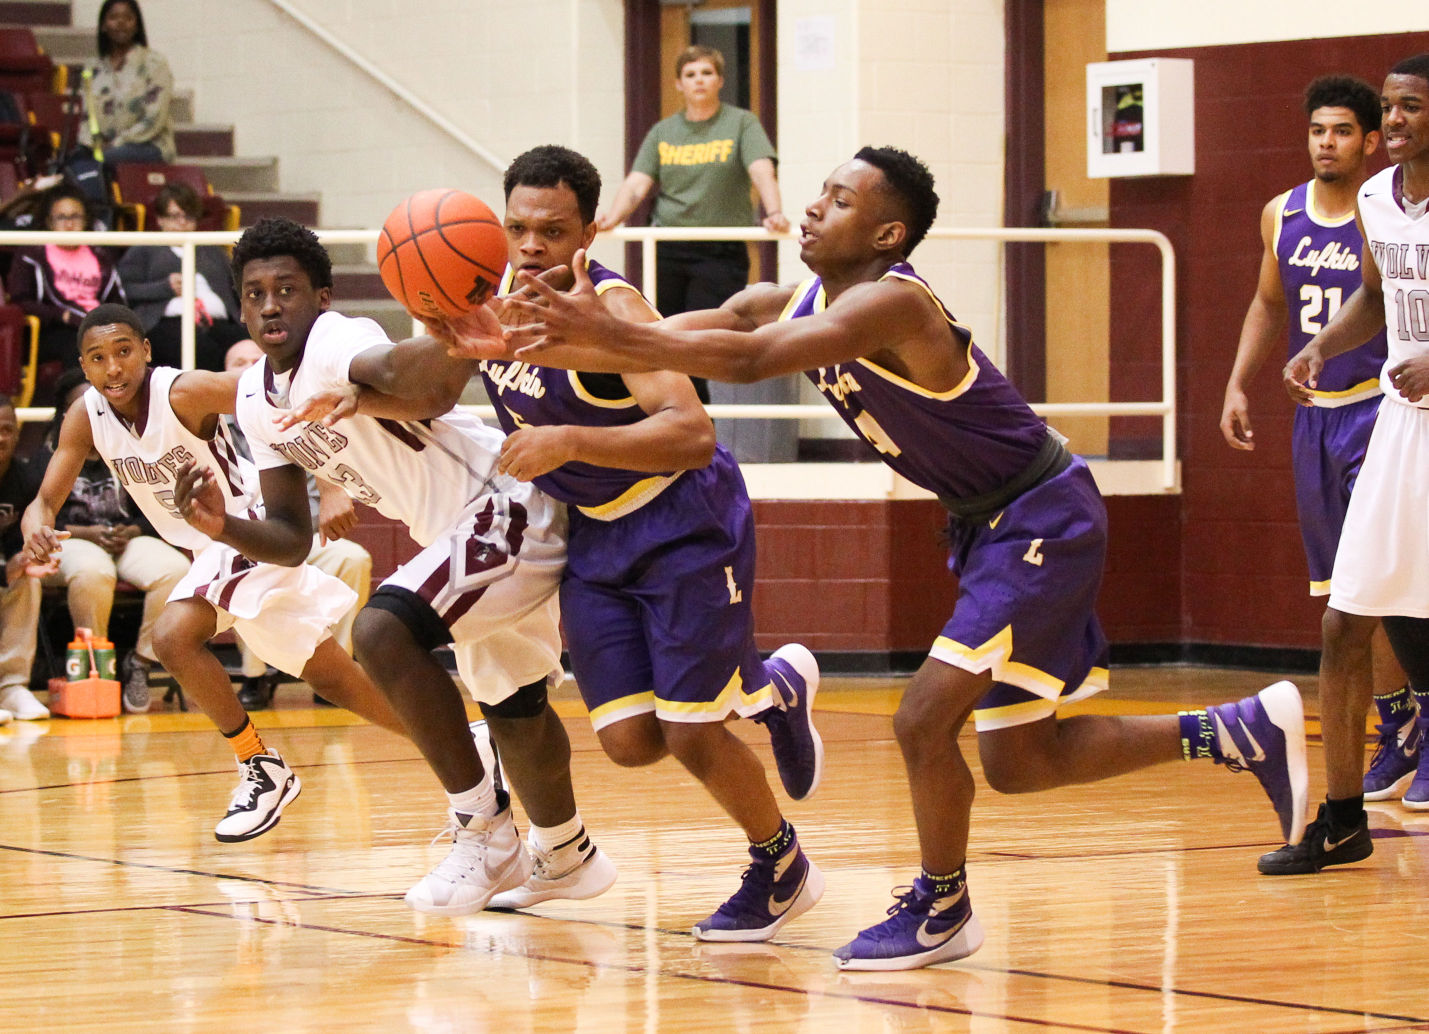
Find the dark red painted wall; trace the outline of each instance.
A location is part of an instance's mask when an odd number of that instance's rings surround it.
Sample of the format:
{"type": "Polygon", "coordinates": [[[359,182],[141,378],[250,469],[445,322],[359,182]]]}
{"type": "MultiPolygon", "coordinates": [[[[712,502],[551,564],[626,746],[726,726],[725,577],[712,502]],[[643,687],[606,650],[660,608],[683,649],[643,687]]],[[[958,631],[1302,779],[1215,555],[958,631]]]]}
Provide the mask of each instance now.
{"type": "MultiPolygon", "coordinates": [[[[1429,33],[1270,43],[1111,55],[1112,59],[1163,56],[1195,59],[1196,172],[1195,176],[1112,180],[1109,199],[1113,226],[1158,228],[1172,240],[1178,257],[1178,401],[1184,493],[1180,500],[1180,641],[1316,648],[1323,601],[1312,601],[1294,513],[1289,456],[1291,405],[1279,385],[1278,367],[1264,369],[1250,399],[1258,449],[1254,453],[1232,452],[1217,430],[1223,394],[1245,310],[1253,293],[1261,248],[1257,224],[1261,208],[1274,195],[1309,176],[1302,91],[1312,77],[1330,73],[1357,74],[1378,88],[1389,66],[1405,56],[1429,50],[1429,33]]],[[[1112,398],[1145,398],[1157,385],[1159,346],[1159,285],[1145,275],[1145,251],[1121,245],[1112,249],[1112,398]]],[[[1118,435],[1132,438],[1155,435],[1154,424],[1119,421],[1118,435]]]]}

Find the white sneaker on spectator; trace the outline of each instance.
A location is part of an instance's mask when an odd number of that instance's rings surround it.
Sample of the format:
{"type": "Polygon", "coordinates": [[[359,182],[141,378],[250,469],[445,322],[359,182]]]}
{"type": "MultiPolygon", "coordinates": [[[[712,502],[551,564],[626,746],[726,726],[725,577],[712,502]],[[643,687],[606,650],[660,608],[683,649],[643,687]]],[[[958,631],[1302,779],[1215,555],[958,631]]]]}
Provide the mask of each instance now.
{"type": "Polygon", "coordinates": [[[10,713],[14,719],[25,721],[46,719],[50,717],[50,712],[46,706],[39,701],[29,689],[21,685],[13,685],[0,690],[0,708],[10,713]]]}
{"type": "Polygon", "coordinates": [[[0,709],[0,725],[4,725],[10,723],[14,717],[12,713],[7,710],[0,709]]]}
{"type": "Polygon", "coordinates": [[[486,817],[448,812],[448,825],[432,842],[450,834],[454,844],[447,857],[406,893],[405,900],[413,910],[438,915],[465,915],[482,911],[496,894],[522,885],[532,874],[532,861],[522,842],[513,819],[509,799],[502,792],[497,799],[506,798],[506,803],[494,816],[486,817]]]}

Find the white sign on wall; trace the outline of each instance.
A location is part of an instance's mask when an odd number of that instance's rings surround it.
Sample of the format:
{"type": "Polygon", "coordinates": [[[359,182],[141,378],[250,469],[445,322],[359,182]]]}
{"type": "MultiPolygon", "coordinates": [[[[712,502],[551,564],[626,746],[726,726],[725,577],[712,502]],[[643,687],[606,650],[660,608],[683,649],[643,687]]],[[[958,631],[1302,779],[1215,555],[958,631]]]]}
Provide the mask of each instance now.
{"type": "Polygon", "coordinates": [[[795,68],[799,71],[824,71],[833,69],[835,64],[835,18],[821,15],[796,18],[794,25],[795,68]]]}

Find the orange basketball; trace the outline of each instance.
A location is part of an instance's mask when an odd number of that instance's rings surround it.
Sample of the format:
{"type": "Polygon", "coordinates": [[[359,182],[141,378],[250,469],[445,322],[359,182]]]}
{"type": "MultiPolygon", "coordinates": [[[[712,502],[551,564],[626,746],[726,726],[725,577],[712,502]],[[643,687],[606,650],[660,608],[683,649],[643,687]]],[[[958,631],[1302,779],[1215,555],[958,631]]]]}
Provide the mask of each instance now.
{"type": "Polygon", "coordinates": [[[459,316],[481,303],[496,289],[507,261],[507,244],[502,222],[483,201],[461,191],[440,188],[418,192],[399,204],[385,220],[377,249],[379,271],[386,290],[415,315],[459,316]]]}

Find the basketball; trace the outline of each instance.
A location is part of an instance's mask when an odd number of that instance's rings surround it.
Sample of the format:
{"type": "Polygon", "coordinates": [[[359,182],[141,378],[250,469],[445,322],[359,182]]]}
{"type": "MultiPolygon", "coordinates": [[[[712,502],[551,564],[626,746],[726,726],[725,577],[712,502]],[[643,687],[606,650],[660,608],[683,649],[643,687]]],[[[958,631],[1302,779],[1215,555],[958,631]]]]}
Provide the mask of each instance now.
{"type": "Polygon", "coordinates": [[[440,188],[418,192],[397,205],[385,220],[378,243],[377,262],[385,289],[415,315],[456,318],[484,301],[496,288],[506,264],[507,246],[502,222],[482,200],[458,190],[440,188]]]}

